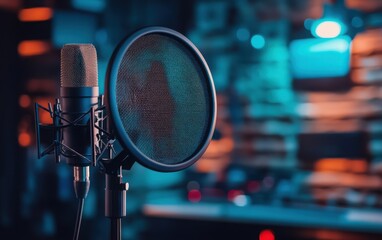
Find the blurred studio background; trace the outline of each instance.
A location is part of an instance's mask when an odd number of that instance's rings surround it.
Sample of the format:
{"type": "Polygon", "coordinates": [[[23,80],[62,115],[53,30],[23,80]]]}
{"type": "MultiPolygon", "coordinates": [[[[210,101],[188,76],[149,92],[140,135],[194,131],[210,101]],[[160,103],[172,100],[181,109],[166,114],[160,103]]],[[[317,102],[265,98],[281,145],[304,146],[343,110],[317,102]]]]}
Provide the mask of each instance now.
{"type": "MultiPolygon", "coordinates": [[[[131,184],[127,196],[127,217],[123,219],[123,240],[176,239],[235,239],[268,240],[291,239],[382,239],[382,1],[375,0],[94,0],[0,0],[0,76],[2,84],[0,88],[0,239],[72,239],[77,204],[72,185],[72,169],[64,164],[55,164],[53,157],[37,158],[34,125],[33,102],[46,106],[58,96],[60,68],[60,48],[67,43],[93,43],[98,52],[99,82],[102,91],[107,63],[116,45],[128,34],[145,26],[159,25],[175,29],[190,38],[206,58],[214,77],[218,100],[217,128],[213,140],[203,158],[188,170],[176,173],[155,173],[136,164],[123,178],[131,184]]],[[[86,200],[80,239],[104,240],[108,238],[109,222],[104,216],[104,178],[95,167],[92,172],[90,193],[86,200]]],[[[50,123],[49,113],[41,116],[43,122],[50,123]]]]}

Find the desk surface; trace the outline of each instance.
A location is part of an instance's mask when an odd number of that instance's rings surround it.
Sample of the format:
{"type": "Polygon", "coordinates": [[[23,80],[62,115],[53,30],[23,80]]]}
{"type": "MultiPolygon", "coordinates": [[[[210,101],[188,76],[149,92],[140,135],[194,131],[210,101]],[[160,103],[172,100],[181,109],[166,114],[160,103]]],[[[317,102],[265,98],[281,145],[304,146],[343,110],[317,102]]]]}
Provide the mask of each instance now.
{"type": "Polygon", "coordinates": [[[312,227],[365,232],[382,233],[382,211],[373,209],[330,209],[323,207],[305,208],[259,205],[252,205],[241,207],[226,203],[190,203],[183,201],[172,201],[163,201],[151,202],[144,205],[143,211],[146,216],[156,217],[219,221],[270,224],[285,226],[312,227]]]}

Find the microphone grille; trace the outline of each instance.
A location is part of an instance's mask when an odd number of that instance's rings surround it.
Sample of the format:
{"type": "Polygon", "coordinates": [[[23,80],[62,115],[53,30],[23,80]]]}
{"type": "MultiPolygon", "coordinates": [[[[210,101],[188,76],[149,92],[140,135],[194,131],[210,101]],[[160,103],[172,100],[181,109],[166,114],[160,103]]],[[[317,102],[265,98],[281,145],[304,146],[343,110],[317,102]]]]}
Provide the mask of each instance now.
{"type": "Polygon", "coordinates": [[[65,44],[61,51],[61,87],[94,87],[98,86],[97,58],[96,49],[92,44],[65,44]]]}

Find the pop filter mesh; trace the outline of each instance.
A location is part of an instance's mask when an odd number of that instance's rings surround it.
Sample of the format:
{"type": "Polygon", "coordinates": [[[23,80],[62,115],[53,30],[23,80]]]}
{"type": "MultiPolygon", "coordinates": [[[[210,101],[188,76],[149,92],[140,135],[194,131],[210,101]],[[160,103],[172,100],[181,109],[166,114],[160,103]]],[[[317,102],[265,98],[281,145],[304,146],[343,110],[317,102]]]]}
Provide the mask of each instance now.
{"type": "Polygon", "coordinates": [[[170,165],[184,162],[195,154],[204,143],[210,127],[210,119],[212,112],[208,89],[209,80],[203,65],[189,46],[179,40],[168,35],[157,33],[151,33],[140,37],[132,43],[126,51],[120,64],[116,84],[116,100],[119,113],[124,129],[135,146],[146,156],[157,162],[170,165]]]}

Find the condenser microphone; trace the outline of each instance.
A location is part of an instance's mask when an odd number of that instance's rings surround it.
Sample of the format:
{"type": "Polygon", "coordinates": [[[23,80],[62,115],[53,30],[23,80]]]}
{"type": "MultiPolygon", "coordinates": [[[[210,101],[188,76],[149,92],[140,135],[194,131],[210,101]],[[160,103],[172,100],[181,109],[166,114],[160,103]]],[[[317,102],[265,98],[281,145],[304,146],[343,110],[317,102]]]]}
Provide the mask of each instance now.
{"type": "Polygon", "coordinates": [[[90,184],[89,175],[89,167],[91,164],[87,158],[93,154],[94,148],[90,140],[90,134],[94,135],[95,129],[91,129],[89,122],[93,116],[89,115],[83,115],[98,103],[99,90],[98,85],[97,60],[96,48],[91,44],[66,44],[61,51],[61,79],[60,90],[61,112],[62,119],[75,123],[62,129],[62,146],[63,144],[62,154],[66,159],[67,164],[73,166],[74,182],[74,187],[77,198],[84,199],[88,192],[90,184]]]}

